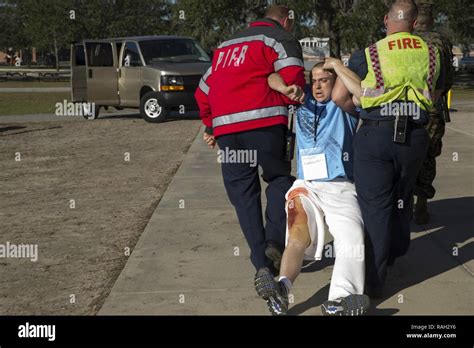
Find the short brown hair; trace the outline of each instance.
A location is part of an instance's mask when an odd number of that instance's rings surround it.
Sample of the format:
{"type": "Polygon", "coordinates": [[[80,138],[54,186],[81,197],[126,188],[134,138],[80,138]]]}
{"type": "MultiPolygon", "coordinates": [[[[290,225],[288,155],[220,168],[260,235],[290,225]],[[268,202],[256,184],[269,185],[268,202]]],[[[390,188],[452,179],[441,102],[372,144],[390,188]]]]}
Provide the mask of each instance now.
{"type": "Polygon", "coordinates": [[[277,19],[282,20],[289,16],[290,12],[289,8],[287,6],[281,5],[272,5],[266,10],[265,14],[265,18],[273,18],[277,19]]]}

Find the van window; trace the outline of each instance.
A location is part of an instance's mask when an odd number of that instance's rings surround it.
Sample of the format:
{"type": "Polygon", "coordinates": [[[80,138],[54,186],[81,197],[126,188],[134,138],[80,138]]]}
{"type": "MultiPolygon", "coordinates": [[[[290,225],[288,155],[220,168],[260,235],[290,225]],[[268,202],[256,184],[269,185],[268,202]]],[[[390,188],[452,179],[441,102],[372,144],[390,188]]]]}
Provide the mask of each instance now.
{"type": "Polygon", "coordinates": [[[89,67],[113,67],[114,63],[113,57],[112,46],[110,43],[86,43],[87,54],[88,62],[89,67]]]}
{"type": "Polygon", "coordinates": [[[138,48],[136,43],[131,42],[127,42],[125,46],[122,61],[122,66],[127,67],[139,67],[143,65],[140,56],[138,48]]]}
{"type": "Polygon", "coordinates": [[[140,42],[140,47],[145,61],[147,65],[153,65],[154,63],[165,62],[181,63],[194,62],[210,62],[210,59],[204,50],[196,41],[189,39],[169,39],[165,40],[149,40],[140,42]]]}
{"type": "Polygon", "coordinates": [[[86,66],[85,61],[84,46],[82,45],[75,45],[74,48],[74,59],[75,66],[86,66]]]}

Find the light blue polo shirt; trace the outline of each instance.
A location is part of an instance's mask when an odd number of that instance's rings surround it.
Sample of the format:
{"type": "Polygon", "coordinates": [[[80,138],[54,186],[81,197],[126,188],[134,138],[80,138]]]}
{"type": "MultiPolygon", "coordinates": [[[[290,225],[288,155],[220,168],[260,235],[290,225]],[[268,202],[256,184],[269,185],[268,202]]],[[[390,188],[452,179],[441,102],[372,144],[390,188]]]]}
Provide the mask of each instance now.
{"type": "Polygon", "coordinates": [[[312,181],[330,181],[339,178],[343,178],[353,181],[353,138],[358,122],[358,118],[345,112],[340,108],[331,100],[325,103],[320,103],[315,100],[311,93],[311,89],[308,85],[305,90],[306,96],[304,104],[297,110],[296,119],[296,145],[297,167],[297,178],[305,181],[301,157],[304,154],[308,155],[325,153],[328,177],[324,179],[318,179],[312,181]]]}

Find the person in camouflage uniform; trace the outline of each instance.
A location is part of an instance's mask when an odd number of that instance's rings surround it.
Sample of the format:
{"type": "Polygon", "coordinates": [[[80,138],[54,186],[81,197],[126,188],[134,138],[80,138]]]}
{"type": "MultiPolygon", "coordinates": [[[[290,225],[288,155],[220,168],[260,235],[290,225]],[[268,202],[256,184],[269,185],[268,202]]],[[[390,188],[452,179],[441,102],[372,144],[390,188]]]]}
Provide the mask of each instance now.
{"type": "Polygon", "coordinates": [[[436,174],[436,158],[441,154],[442,146],[442,138],[445,132],[445,122],[443,109],[448,107],[441,101],[451,88],[453,83],[454,75],[452,44],[445,36],[433,30],[433,5],[431,1],[423,1],[419,0],[419,13],[416,28],[414,34],[419,36],[424,39],[427,43],[434,45],[440,51],[441,59],[441,64],[444,64],[446,68],[445,89],[444,93],[436,105],[436,112],[431,114],[427,129],[430,139],[430,143],[427,155],[418,174],[415,186],[414,193],[417,197],[415,209],[415,222],[418,224],[425,224],[429,222],[429,214],[427,210],[427,200],[433,198],[436,191],[433,184],[436,174]]]}

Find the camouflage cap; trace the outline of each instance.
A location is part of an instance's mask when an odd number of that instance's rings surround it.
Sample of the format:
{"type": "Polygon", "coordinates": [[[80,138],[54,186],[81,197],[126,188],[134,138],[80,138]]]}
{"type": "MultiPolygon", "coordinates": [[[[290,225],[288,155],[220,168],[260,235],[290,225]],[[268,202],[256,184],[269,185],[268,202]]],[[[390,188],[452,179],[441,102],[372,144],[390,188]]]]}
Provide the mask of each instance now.
{"type": "Polygon", "coordinates": [[[420,12],[429,12],[433,10],[434,3],[432,2],[434,1],[426,0],[418,0],[417,5],[418,7],[420,12]]]}
{"type": "Polygon", "coordinates": [[[433,24],[434,20],[433,7],[433,1],[427,0],[418,0],[418,19],[419,27],[420,29],[424,28],[426,30],[434,25],[433,24]]]}

